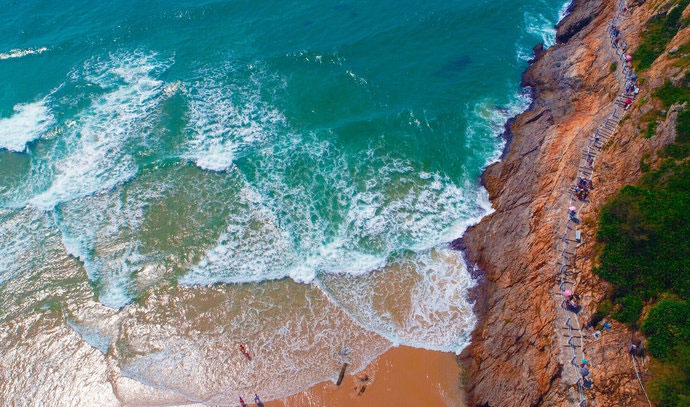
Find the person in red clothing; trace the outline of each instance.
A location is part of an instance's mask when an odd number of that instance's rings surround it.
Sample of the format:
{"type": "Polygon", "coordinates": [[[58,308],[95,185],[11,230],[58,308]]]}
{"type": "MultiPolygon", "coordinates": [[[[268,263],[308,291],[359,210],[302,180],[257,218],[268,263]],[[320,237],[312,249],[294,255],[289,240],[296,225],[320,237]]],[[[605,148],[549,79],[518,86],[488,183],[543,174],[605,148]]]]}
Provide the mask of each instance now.
{"type": "Polygon", "coordinates": [[[240,351],[250,360],[251,360],[251,356],[244,345],[242,344],[240,344],[240,351]]]}

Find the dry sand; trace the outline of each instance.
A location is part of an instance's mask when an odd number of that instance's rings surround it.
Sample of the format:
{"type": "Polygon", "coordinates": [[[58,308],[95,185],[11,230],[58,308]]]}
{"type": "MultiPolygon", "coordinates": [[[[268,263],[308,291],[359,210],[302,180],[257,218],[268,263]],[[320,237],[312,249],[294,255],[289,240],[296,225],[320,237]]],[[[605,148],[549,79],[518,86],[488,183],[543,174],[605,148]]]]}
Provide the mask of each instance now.
{"type": "Polygon", "coordinates": [[[464,395],[461,389],[461,371],[454,354],[450,353],[438,352],[402,346],[393,348],[377,358],[363,371],[354,375],[347,374],[340,386],[336,386],[333,382],[329,381],[318,384],[306,391],[287,398],[264,403],[266,407],[338,407],[361,406],[446,406],[461,407],[465,406],[464,395]]]}

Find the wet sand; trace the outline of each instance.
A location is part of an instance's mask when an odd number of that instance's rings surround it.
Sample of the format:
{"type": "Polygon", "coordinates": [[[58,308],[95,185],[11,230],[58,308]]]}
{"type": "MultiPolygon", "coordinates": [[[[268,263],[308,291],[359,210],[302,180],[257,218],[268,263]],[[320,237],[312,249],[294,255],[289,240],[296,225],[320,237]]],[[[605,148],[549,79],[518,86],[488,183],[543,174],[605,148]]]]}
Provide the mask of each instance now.
{"type": "Polygon", "coordinates": [[[339,387],[329,380],[316,385],[304,392],[283,399],[264,403],[266,407],[326,407],[373,406],[448,406],[461,407],[465,406],[464,395],[461,389],[461,372],[454,353],[437,352],[403,346],[390,349],[376,359],[361,372],[353,375],[347,374],[339,387]]]}

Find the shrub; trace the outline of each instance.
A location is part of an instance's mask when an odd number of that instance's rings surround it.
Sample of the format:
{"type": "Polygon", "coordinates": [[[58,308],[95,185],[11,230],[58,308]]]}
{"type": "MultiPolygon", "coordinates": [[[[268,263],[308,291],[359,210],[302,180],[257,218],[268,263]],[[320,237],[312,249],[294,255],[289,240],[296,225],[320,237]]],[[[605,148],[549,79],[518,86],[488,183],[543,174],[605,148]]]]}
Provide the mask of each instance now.
{"type": "Polygon", "coordinates": [[[646,138],[650,138],[656,135],[656,130],[659,122],[655,121],[647,124],[647,127],[645,131],[644,137],[646,138]]]}
{"type": "Polygon", "coordinates": [[[674,300],[662,300],[651,309],[642,326],[643,332],[650,337],[647,344],[649,353],[653,356],[659,358],[664,358],[670,353],[672,349],[679,345],[690,345],[690,308],[687,302],[682,302],[674,300]]]}
{"type": "Polygon", "coordinates": [[[624,297],[617,301],[620,307],[613,315],[614,318],[622,322],[630,325],[634,325],[638,319],[643,306],[643,301],[638,297],[633,295],[629,295],[624,297]]]}
{"type": "MultiPolygon", "coordinates": [[[[621,189],[615,197],[602,208],[597,239],[605,244],[595,272],[613,284],[615,299],[634,295],[640,299],[653,298],[666,291],[683,296],[690,296],[690,164],[676,165],[672,163],[662,163],[659,170],[646,174],[642,186],[627,186],[621,189]]],[[[633,303],[621,303],[623,308],[617,316],[632,322],[633,303]]]]}

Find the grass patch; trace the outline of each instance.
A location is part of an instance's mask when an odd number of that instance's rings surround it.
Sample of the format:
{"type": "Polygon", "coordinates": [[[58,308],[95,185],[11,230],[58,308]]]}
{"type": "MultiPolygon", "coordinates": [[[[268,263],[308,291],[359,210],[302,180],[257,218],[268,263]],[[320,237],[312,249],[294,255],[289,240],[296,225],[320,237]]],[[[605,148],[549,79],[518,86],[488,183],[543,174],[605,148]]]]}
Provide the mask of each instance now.
{"type": "Polygon", "coordinates": [[[616,62],[612,62],[614,63],[611,63],[610,68],[609,67],[610,71],[610,72],[614,72],[616,71],[618,66],[616,62]]]}
{"type": "Polygon", "coordinates": [[[690,381],[690,347],[686,346],[679,346],[672,349],[669,355],[662,359],[657,360],[653,360],[650,369],[654,379],[648,383],[648,388],[651,398],[655,401],[655,405],[659,406],[686,407],[690,405],[690,393],[688,390],[688,384],[690,381]]]}
{"type": "Polygon", "coordinates": [[[667,110],[672,104],[682,103],[686,102],[690,100],[690,89],[686,86],[677,86],[673,84],[667,79],[664,84],[654,92],[654,96],[658,98],[667,110]]]}
{"type": "Polygon", "coordinates": [[[650,311],[642,327],[644,333],[649,336],[648,346],[648,350],[651,355],[658,358],[662,358],[666,357],[676,348],[680,345],[686,344],[690,344],[690,304],[686,301],[682,301],[674,299],[664,299],[655,305],[650,311]]]}
{"type": "Polygon", "coordinates": [[[674,66],[679,67],[684,67],[690,64],[690,42],[688,42],[683,44],[679,47],[677,52],[670,57],[674,59],[678,59],[674,62],[674,66]]]}
{"type": "Polygon", "coordinates": [[[647,139],[651,138],[656,135],[656,130],[658,125],[658,121],[656,121],[648,123],[644,133],[644,138],[648,138],[647,139]]]}
{"type": "Polygon", "coordinates": [[[644,173],[648,172],[651,168],[651,164],[649,162],[650,154],[646,153],[641,157],[639,167],[641,172],[644,173]]]}
{"type": "Polygon", "coordinates": [[[679,0],[671,3],[669,8],[650,18],[645,25],[646,30],[643,32],[642,41],[637,49],[632,55],[637,71],[641,72],[649,68],[652,64],[664,51],[666,47],[676,34],[687,22],[681,20],[683,10],[690,2],[690,0],[679,0]]]}
{"type": "Polygon", "coordinates": [[[629,295],[618,300],[618,307],[612,316],[616,319],[631,326],[636,326],[636,324],[639,319],[643,304],[642,300],[637,296],[633,295],[629,295]]]}
{"type": "Polygon", "coordinates": [[[672,292],[682,296],[690,295],[690,180],[678,180],[677,176],[690,175],[690,164],[686,163],[676,168],[676,173],[669,177],[657,177],[655,186],[651,188],[639,186],[625,186],[613,199],[602,208],[597,239],[605,244],[600,260],[600,266],[594,271],[615,285],[614,300],[624,309],[619,315],[624,318],[623,322],[632,322],[635,318],[631,313],[635,310],[640,310],[643,301],[655,298],[664,292],[672,292]],[[628,297],[636,297],[640,300],[636,302],[628,297]]]}
{"type": "MultiPolygon", "coordinates": [[[[676,85],[667,80],[662,87],[658,88],[653,95],[660,99],[663,105],[668,108],[673,105],[686,104],[686,108],[679,111],[677,115],[676,126],[676,136],[675,143],[667,145],[660,153],[660,156],[674,160],[683,160],[690,156],[690,110],[687,109],[690,104],[690,71],[687,71],[683,79],[676,85]]],[[[648,128],[645,137],[649,132],[648,128]]]]}

